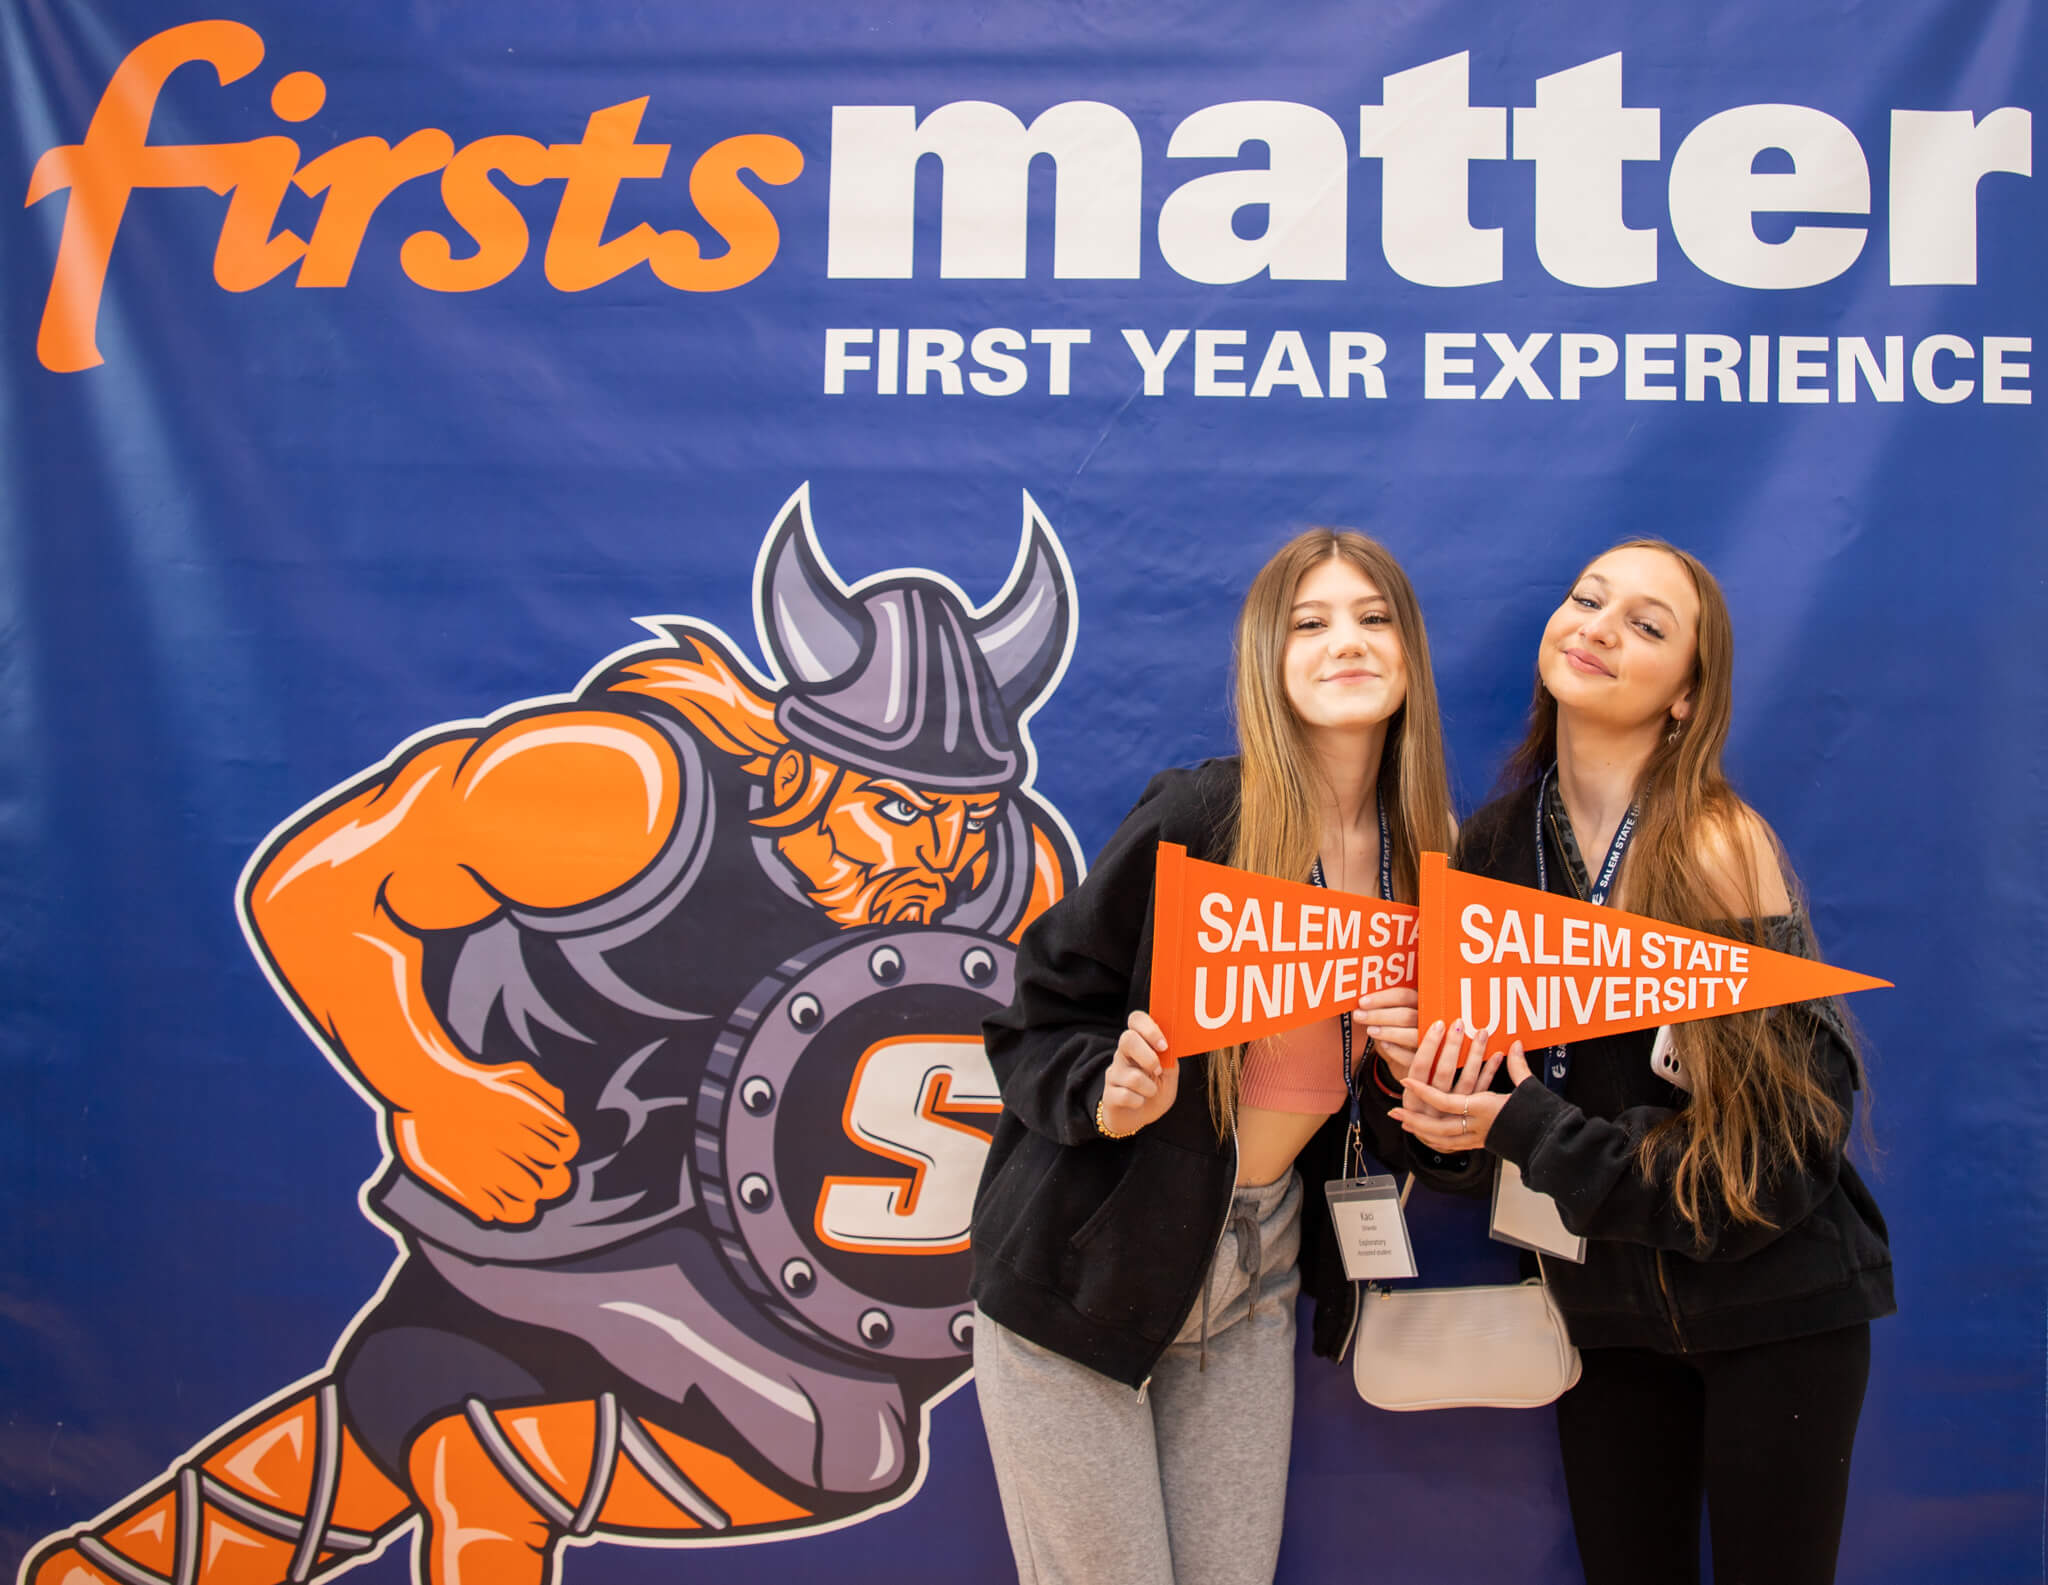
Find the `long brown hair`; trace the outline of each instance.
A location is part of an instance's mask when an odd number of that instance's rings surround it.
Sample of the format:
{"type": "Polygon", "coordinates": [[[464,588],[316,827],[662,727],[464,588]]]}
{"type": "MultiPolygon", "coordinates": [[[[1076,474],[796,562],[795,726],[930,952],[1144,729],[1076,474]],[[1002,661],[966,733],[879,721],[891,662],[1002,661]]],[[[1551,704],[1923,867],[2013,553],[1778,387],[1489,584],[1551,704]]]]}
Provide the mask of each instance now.
{"type": "MultiPolygon", "coordinates": [[[[1696,591],[1699,611],[1689,718],[1657,743],[1636,784],[1640,816],[1613,902],[1631,912],[1764,945],[1763,907],[1751,833],[1761,834],[1795,900],[1799,886],[1774,832],[1735,794],[1721,767],[1732,711],[1733,631],[1726,600],[1712,573],[1694,556],[1662,540],[1643,537],[1611,548],[1660,551],[1683,567],[1696,591]]],[[[1849,1120],[1815,1070],[1807,1042],[1769,1012],[1744,1012],[1672,1026],[1673,1045],[1691,1086],[1691,1101],[1648,1132],[1637,1149],[1638,1167],[1648,1178],[1661,1161],[1671,1160],[1674,1203],[1705,1244],[1707,1211],[1718,1196],[1736,1223],[1773,1226],[1759,1204],[1763,1190],[1779,1173],[1799,1174],[1813,1154],[1833,1150],[1846,1136],[1849,1120]]],[[[1542,683],[1539,671],[1527,734],[1502,771],[1504,786],[1533,787],[1557,758],[1557,701],[1542,683]]]]}
{"type": "MultiPolygon", "coordinates": [[[[1308,571],[1334,558],[1346,561],[1386,597],[1407,665],[1406,699],[1387,724],[1376,787],[1387,817],[1395,898],[1415,901],[1422,850],[1449,851],[1454,832],[1439,710],[1422,613],[1411,584],[1391,554],[1381,544],[1355,531],[1312,527],[1285,544],[1254,577],[1241,609],[1234,640],[1234,712],[1241,762],[1238,818],[1230,863],[1241,869],[1288,880],[1306,880],[1314,865],[1321,836],[1321,795],[1315,765],[1299,719],[1286,696],[1282,666],[1297,589],[1308,571]]],[[[1234,1122],[1244,1054],[1242,1046],[1218,1051],[1209,1060],[1209,1097],[1219,1133],[1227,1134],[1234,1122]]]]}

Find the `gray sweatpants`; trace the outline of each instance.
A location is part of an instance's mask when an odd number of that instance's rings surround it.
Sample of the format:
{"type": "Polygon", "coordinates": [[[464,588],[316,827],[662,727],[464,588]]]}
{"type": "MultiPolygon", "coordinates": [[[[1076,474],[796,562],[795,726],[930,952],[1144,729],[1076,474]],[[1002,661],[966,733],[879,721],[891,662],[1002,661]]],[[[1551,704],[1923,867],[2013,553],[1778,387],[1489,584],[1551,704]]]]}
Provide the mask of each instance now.
{"type": "Polygon", "coordinates": [[[1202,1302],[1154,1369],[1144,1401],[1131,1389],[977,1315],[974,1337],[975,1381],[1021,1585],[1269,1585],[1277,1562],[1290,1442],[1302,1181],[1292,1172],[1273,1184],[1240,1189],[1206,1281],[1206,1344],[1202,1302]]]}

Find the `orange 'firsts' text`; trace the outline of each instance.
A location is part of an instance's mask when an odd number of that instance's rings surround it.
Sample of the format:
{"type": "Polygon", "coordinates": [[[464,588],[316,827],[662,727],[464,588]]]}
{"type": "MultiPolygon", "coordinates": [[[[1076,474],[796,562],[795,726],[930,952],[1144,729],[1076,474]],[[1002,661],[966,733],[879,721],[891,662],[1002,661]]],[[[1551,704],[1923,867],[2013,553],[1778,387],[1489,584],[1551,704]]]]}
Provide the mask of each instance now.
{"type": "MultiPolygon", "coordinates": [[[[803,171],[804,154],[785,137],[756,133],[725,138],[702,153],[689,173],[690,200],[727,249],[707,259],[693,234],[639,224],[608,241],[603,238],[622,181],[662,177],[671,145],[637,142],[646,96],[591,112],[580,143],[544,144],[522,135],[488,135],[457,149],[447,131],[424,127],[394,144],[374,135],[344,141],[301,165],[299,144],[281,134],[222,144],[151,144],[146,140],[158,96],[174,70],[196,61],[210,64],[223,87],[248,75],[261,63],[266,46],[253,28],[213,19],[173,27],[145,41],[122,60],[102,96],[81,143],[49,149],[35,167],[25,199],[30,206],[61,190],[70,193],[36,348],[43,366],[62,373],[99,366],[96,327],[105,277],[129,197],[136,189],[202,187],[229,198],[214,257],[214,280],[227,291],[251,291],[297,264],[296,287],[345,287],[375,210],[401,184],[438,171],[448,216],[466,235],[463,252],[442,232],[422,229],[405,239],[398,258],[407,278],[433,291],[464,292],[495,285],[519,267],[529,248],[527,221],[492,178],[524,186],[557,180],[563,185],[542,261],[546,280],[559,291],[584,291],[644,263],[670,288],[701,292],[725,291],[757,278],[775,258],[781,236],[774,216],[740,173],[779,187],[803,171]],[[322,201],[310,238],[275,229],[279,208],[291,186],[322,201]]],[[[305,122],[322,109],[327,85],[312,71],[292,71],[275,83],[270,107],[285,123],[305,122]]]]}

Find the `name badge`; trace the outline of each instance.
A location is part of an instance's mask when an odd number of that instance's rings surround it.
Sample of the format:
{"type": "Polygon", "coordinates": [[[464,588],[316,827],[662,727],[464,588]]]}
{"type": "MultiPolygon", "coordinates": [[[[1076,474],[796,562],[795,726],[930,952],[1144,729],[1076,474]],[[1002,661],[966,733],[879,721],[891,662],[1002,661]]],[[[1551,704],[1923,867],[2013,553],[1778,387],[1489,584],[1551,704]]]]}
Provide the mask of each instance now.
{"type": "Polygon", "coordinates": [[[1372,1176],[1327,1181],[1326,1194],[1347,1277],[1354,1281],[1412,1277],[1418,1274],[1395,1179],[1391,1176],[1372,1176]]]}
{"type": "Polygon", "coordinates": [[[1494,1188],[1490,1234],[1496,1240],[1582,1264],[1585,1258],[1586,1240],[1566,1229],[1553,1197],[1529,1188],[1515,1163],[1502,1159],[1498,1164],[1494,1188]]]}

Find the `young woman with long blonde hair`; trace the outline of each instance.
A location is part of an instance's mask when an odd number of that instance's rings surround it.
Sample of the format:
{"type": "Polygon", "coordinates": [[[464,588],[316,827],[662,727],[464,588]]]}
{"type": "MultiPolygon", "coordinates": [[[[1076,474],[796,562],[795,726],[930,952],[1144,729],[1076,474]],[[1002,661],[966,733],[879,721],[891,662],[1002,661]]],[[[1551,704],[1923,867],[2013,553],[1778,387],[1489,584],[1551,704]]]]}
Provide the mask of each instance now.
{"type": "MultiPolygon", "coordinates": [[[[1356,533],[1314,529],[1288,543],[1253,580],[1237,626],[1235,703],[1240,755],[1156,776],[1078,888],[1035,923],[1020,942],[1014,1005],[984,1027],[1004,1102],[980,1187],[973,1225],[976,1383],[1021,1580],[1138,1585],[1253,1585],[1271,1578],[1277,1556],[1292,1412],[1295,1295],[1305,1280],[1320,1305],[1318,1335],[1348,1330],[1352,1290],[1335,1260],[1298,1260],[1306,1215],[1297,1157],[1338,1137],[1347,1111],[1346,1030],[1337,1018],[1242,1050],[1169,1052],[1147,1009],[1155,848],[1180,842],[1196,857],[1347,891],[1414,899],[1421,850],[1449,848],[1453,833],[1436,698],[1420,610],[1405,575],[1384,548],[1356,533]]],[[[1380,995],[1369,1010],[1388,1047],[1413,1052],[1413,997],[1380,995]]],[[[1359,1084],[1368,1055],[1361,1026],[1349,1080],[1359,1084]]],[[[1398,1150],[1381,1100],[1364,1109],[1398,1150]]]]}
{"type": "MultiPolygon", "coordinates": [[[[1462,1043],[1434,1028],[1422,1038],[1397,1118],[1420,1140],[1447,1153],[1482,1148],[1518,1166],[1529,1187],[1554,1197],[1567,1228],[1589,1240],[1583,1265],[1545,1257],[1544,1273],[1582,1355],[1583,1377],[1558,1403],[1559,1432],[1575,1528],[1589,1585],[1683,1585],[1700,1577],[1700,1516],[1705,1501],[1717,1581],[1815,1585],[1832,1579],[1869,1356],[1869,1322],[1894,1310],[1885,1222],[1845,1152],[1860,1072],[1849,1031],[1832,1003],[1704,1019],[1538,1053],[1506,1052],[1512,1092],[1453,1096],[1442,1089],[1462,1043]]],[[[1767,824],[1731,790],[1720,765],[1732,711],[1733,632],[1720,586],[1695,558],[1659,540],[1634,540],[1598,557],[1575,581],[1541,637],[1531,725],[1503,780],[1513,790],[1472,817],[1460,837],[1460,868],[1785,951],[1814,952],[1784,855],[1767,824]]]]}

